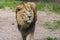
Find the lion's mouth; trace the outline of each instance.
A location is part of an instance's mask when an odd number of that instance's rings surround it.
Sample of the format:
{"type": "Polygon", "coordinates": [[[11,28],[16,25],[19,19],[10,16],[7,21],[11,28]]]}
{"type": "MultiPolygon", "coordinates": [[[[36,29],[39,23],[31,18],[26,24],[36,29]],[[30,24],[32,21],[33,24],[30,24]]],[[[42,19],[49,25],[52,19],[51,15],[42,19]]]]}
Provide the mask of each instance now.
{"type": "Polygon", "coordinates": [[[29,23],[31,23],[31,20],[26,21],[29,23]]]}
{"type": "Polygon", "coordinates": [[[27,18],[26,21],[27,23],[31,23],[32,22],[31,18],[27,18]]]}

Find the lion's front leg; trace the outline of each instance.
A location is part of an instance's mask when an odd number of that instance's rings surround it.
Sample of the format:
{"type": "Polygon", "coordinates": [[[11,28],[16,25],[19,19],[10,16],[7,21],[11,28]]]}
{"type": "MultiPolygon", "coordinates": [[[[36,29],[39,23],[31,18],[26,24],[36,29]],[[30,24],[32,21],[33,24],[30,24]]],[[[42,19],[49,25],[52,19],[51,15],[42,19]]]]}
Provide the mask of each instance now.
{"type": "Polygon", "coordinates": [[[31,33],[27,35],[26,40],[34,40],[34,34],[31,33]]]}
{"type": "Polygon", "coordinates": [[[34,40],[34,34],[31,34],[31,40],[34,40]]]}

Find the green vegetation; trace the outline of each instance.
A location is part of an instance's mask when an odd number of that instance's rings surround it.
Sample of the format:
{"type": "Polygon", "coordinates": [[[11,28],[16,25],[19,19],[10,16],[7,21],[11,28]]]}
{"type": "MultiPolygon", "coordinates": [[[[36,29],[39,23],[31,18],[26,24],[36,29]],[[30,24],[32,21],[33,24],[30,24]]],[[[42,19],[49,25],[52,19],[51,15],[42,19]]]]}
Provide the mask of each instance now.
{"type": "Polygon", "coordinates": [[[52,23],[47,21],[47,22],[44,23],[44,25],[48,27],[50,29],[59,29],[60,27],[60,20],[54,20],[52,23]]]}
{"type": "Polygon", "coordinates": [[[59,40],[56,38],[48,37],[45,39],[50,40],[59,40]]]}
{"type": "Polygon", "coordinates": [[[9,7],[14,8],[22,2],[16,1],[2,1],[4,0],[0,1],[0,8],[9,7]]]}
{"type": "MultiPolygon", "coordinates": [[[[60,4],[54,3],[48,2],[50,3],[44,2],[36,2],[37,9],[40,10],[44,10],[45,12],[45,10],[49,11],[47,10],[55,12],[60,13],[60,4]]],[[[14,8],[22,2],[23,1],[18,0],[20,1],[14,0],[0,0],[0,8],[3,8],[7,6],[13,8],[14,8]]]]}
{"type": "Polygon", "coordinates": [[[37,4],[37,8],[38,10],[42,10],[46,11],[44,10],[48,11],[52,11],[58,13],[60,13],[60,4],[56,3],[54,3],[48,2],[50,3],[44,2],[39,2],[35,4],[37,4]]]}

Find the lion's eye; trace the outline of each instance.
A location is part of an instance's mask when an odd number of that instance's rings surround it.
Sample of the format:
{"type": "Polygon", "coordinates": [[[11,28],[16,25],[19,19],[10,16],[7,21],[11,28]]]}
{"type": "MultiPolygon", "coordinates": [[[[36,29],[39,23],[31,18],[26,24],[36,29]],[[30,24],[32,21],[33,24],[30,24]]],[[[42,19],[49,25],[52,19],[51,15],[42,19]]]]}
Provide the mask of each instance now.
{"type": "Polygon", "coordinates": [[[22,9],[17,9],[19,11],[22,9]]]}

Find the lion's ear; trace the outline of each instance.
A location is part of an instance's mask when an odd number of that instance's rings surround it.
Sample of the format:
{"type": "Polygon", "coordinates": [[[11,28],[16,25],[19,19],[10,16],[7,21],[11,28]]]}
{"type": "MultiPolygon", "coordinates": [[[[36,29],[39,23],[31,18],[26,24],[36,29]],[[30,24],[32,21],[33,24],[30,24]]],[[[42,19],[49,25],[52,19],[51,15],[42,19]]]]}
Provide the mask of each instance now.
{"type": "Polygon", "coordinates": [[[32,3],[30,4],[32,9],[35,10],[36,8],[36,7],[35,3],[32,3]]]}
{"type": "Polygon", "coordinates": [[[20,11],[23,7],[23,5],[18,5],[16,8],[16,12],[20,11]]]}
{"type": "Polygon", "coordinates": [[[31,8],[34,9],[36,8],[36,6],[34,2],[27,2],[28,6],[29,4],[31,8]]]}

